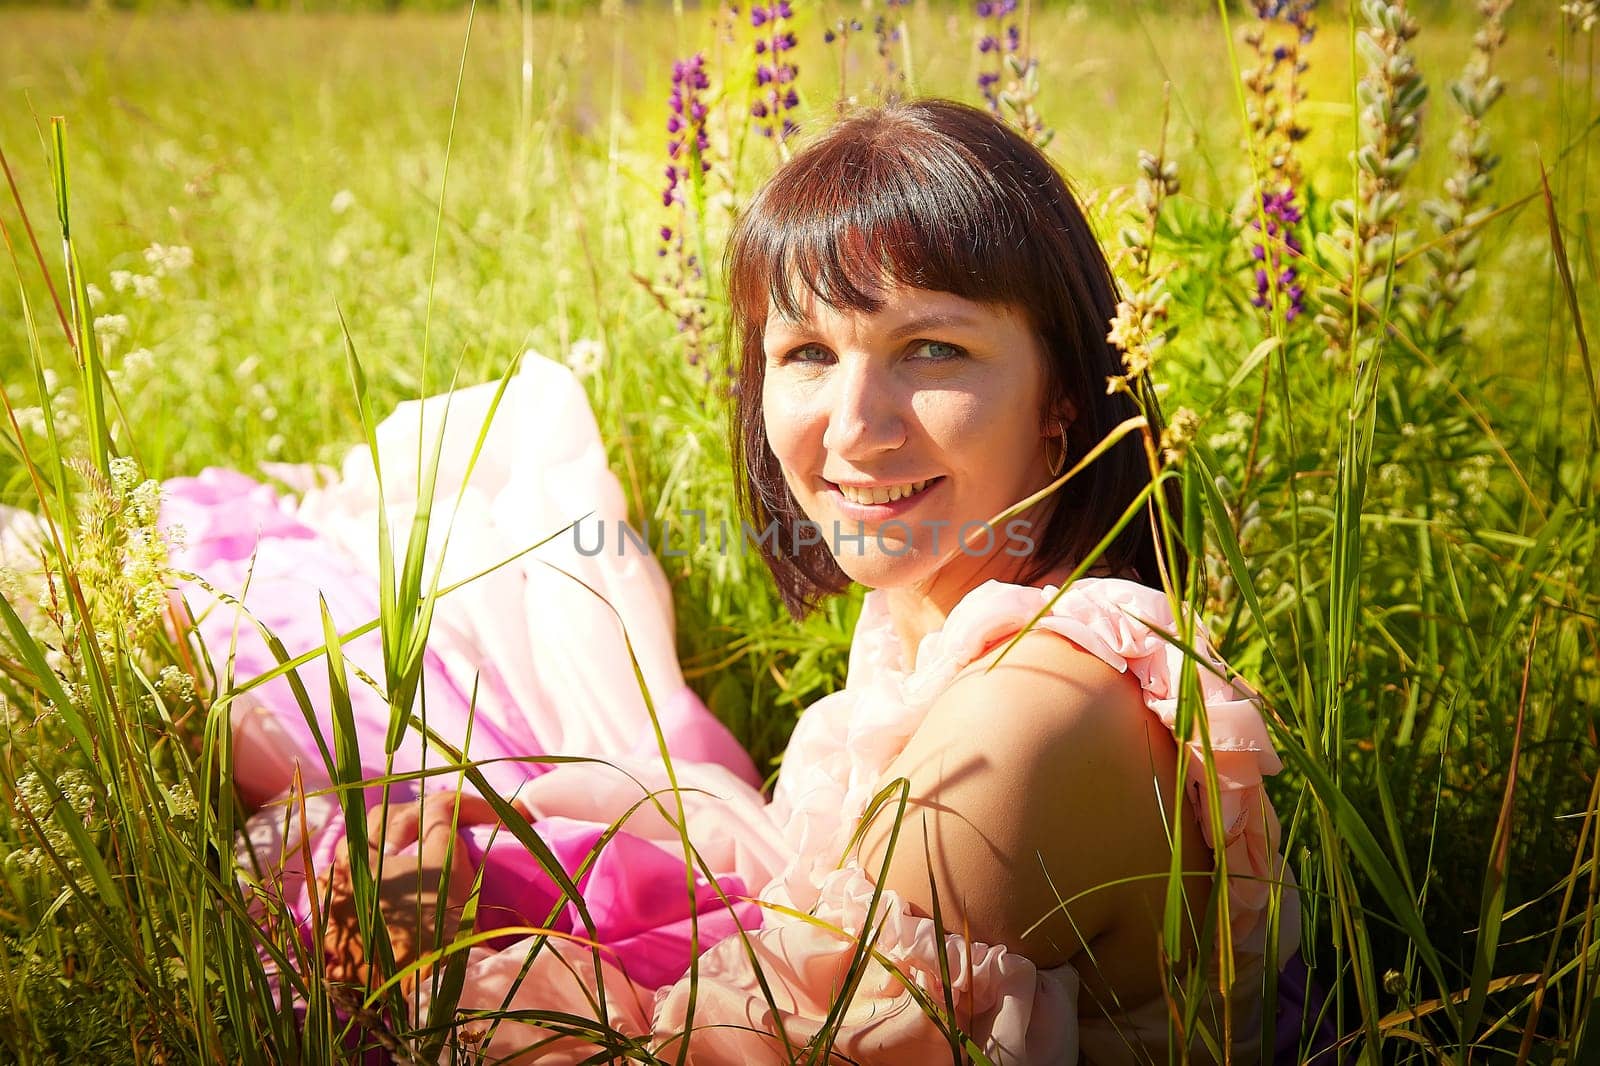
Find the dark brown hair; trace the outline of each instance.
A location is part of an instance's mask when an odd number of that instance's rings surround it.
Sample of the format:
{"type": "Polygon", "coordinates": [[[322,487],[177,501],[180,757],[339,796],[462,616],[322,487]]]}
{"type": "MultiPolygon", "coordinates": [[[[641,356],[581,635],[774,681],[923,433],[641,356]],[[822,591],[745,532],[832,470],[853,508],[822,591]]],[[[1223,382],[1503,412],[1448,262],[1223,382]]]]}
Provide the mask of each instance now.
{"type": "MultiPolygon", "coordinates": [[[[801,279],[817,299],[840,311],[878,312],[885,289],[905,285],[1020,309],[1047,352],[1045,412],[1076,412],[1067,427],[1067,463],[1072,465],[1138,409],[1126,393],[1107,394],[1107,378],[1122,373],[1119,352],[1105,339],[1118,299],[1110,267],[1066,181],[1041,152],[990,113],[948,100],[922,99],[858,111],[842,120],[780,167],[754,198],[734,228],[725,256],[737,377],[730,436],[743,516],[758,531],[775,524],[780,534],[757,545],[792,616],[804,617],[824,596],[846,590],[850,582],[822,542],[785,555],[795,525],[806,517],[788,488],[768,441],[762,416],[763,336],[770,301],[786,317],[800,317],[794,279],[801,279]]],[[[1024,582],[1037,581],[1065,560],[1086,557],[1151,478],[1144,449],[1136,434],[1127,436],[1056,493],[1024,582]]],[[[1161,584],[1150,520],[1136,518],[1100,559],[1113,573],[1131,573],[1147,585],[1161,584]]]]}

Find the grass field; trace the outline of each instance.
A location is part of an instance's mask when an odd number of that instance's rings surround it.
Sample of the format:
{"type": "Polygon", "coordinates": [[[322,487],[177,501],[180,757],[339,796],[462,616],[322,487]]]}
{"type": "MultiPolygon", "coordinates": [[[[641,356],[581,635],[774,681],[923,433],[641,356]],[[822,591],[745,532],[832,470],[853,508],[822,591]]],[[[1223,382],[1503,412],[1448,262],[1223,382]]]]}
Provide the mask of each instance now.
{"type": "MultiPolygon", "coordinates": [[[[1590,346],[1600,311],[1593,191],[1600,183],[1596,31],[1546,5],[1513,5],[1491,66],[1504,92],[1480,109],[1482,151],[1451,147],[1465,113],[1450,91],[1474,54],[1477,5],[1423,9],[1416,36],[1397,45],[1430,90],[1425,104],[1383,106],[1421,129],[1415,165],[1395,161],[1405,142],[1363,135],[1358,113],[1385,84],[1357,40],[1373,8],[1318,7],[1291,148],[1246,122],[1255,17],[1045,4],[1028,25],[1048,146],[1114,247],[1128,292],[1172,295],[1131,346],[1150,353],[1164,409],[1199,413],[1179,468],[1192,521],[1178,533],[1209,558],[1205,583],[1180,592],[1203,611],[1227,658],[1263,687],[1290,757],[1273,790],[1308,909],[1307,958],[1336,994],[1340,1025],[1372,1061],[1595,1061],[1589,1006],[1599,990],[1595,716],[1600,706],[1600,574],[1595,563],[1600,417],[1590,346]],[[1283,290],[1252,306],[1256,175],[1294,180],[1305,310],[1289,319],[1283,290]],[[1144,182],[1158,210],[1140,211],[1140,150],[1175,164],[1179,188],[1144,182]],[[1391,170],[1380,189],[1358,176],[1351,152],[1369,142],[1391,170]],[[1445,227],[1452,187],[1470,223],[1445,227]],[[1360,204],[1361,222],[1340,221],[1344,198],[1360,204]],[[1366,301],[1347,330],[1352,288],[1366,301]]],[[[96,421],[10,198],[0,214],[20,265],[0,293],[0,375],[36,462],[50,455],[33,368],[43,368],[66,453],[84,454],[99,433],[155,478],[262,461],[334,461],[362,435],[345,360],[340,310],[369,375],[375,408],[445,386],[458,358],[466,381],[492,378],[523,350],[596,366],[585,381],[638,518],[732,510],[716,328],[690,360],[656,230],[678,218],[660,205],[672,62],[704,50],[711,77],[710,170],[694,231],[714,255],[736,209],[779,158],[747,117],[755,62],[746,21],[620,6],[532,15],[468,14],[138,14],[0,9],[0,144],[58,287],[62,282],[50,116],[64,116],[73,236],[121,413],[96,421]]],[[[180,943],[187,919],[131,918],[91,890],[56,904],[61,873],[93,882],[94,862],[24,870],[9,860],[0,879],[0,1038],[22,1060],[68,1059],[85,1039],[113,1060],[206,1061],[218,1047],[249,1057],[287,1031],[206,1005],[237,973],[136,978],[125,959],[180,943]],[[104,903],[119,934],[85,916],[104,903]]],[[[841,683],[854,598],[797,626],[786,619],[754,556],[664,559],[674,583],[681,656],[690,679],[765,765],[777,756],[799,709],[841,683]]],[[[824,126],[842,94],[871,101],[886,75],[871,33],[875,13],[906,21],[889,54],[906,90],[979,101],[979,21],[966,6],[917,3],[902,9],[794,5],[801,130],[824,126]],[[823,30],[852,14],[864,21],[845,49],[823,30]]],[[[49,826],[19,815],[18,776],[76,770],[103,797],[116,765],[93,759],[39,711],[46,689],[15,646],[3,652],[13,727],[0,777],[0,848],[36,852],[49,826]]],[[[131,808],[63,849],[95,847],[130,884],[158,885],[131,808]]],[[[0,490],[10,504],[41,509],[14,446],[0,456],[0,490]]],[[[172,914],[200,915],[210,890],[198,880],[172,914]]],[[[197,767],[169,751],[175,782],[197,767]]],[[[712,269],[707,317],[721,324],[712,269]]]]}

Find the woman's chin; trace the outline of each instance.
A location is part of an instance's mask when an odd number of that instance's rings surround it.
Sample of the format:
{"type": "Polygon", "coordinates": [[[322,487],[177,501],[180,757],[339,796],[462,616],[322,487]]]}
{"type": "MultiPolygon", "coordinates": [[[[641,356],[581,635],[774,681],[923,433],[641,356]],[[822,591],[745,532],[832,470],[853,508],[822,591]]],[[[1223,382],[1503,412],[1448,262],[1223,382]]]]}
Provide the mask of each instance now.
{"type": "Polygon", "coordinates": [[[835,561],[851,581],[870,588],[892,588],[910,585],[931,575],[938,567],[939,561],[909,546],[899,555],[869,543],[864,551],[854,552],[849,545],[834,554],[835,561]]]}

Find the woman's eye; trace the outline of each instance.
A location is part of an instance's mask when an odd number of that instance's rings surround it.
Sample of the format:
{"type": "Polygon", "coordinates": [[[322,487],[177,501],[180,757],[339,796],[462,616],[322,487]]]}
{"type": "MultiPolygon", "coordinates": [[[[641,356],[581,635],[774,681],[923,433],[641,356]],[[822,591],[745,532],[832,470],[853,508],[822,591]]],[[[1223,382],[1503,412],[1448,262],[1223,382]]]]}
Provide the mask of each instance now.
{"type": "Polygon", "coordinates": [[[796,348],[784,354],[781,360],[781,364],[797,363],[802,364],[818,364],[826,361],[829,355],[826,349],[814,344],[796,348]]]}
{"type": "Polygon", "coordinates": [[[920,357],[928,361],[939,362],[951,361],[960,358],[966,354],[963,349],[953,344],[937,341],[922,341],[917,343],[915,351],[924,354],[920,357]]]}

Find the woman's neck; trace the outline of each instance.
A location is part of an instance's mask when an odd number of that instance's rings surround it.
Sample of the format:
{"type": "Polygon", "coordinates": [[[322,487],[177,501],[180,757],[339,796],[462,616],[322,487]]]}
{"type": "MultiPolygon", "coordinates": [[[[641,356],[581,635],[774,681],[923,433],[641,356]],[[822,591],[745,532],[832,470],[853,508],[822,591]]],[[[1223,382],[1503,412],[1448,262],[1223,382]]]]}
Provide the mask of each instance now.
{"type": "MultiPolygon", "coordinates": [[[[1008,566],[996,566],[996,559],[977,559],[958,555],[927,579],[910,585],[885,589],[885,603],[901,649],[901,666],[908,671],[914,667],[916,653],[924,636],[942,629],[951,610],[971,591],[990,579],[1020,583],[1029,560],[1007,558],[1008,566]],[[962,566],[962,562],[984,564],[962,566]]],[[[1072,572],[1072,564],[1065,561],[1039,580],[1031,583],[1036,585],[1059,584],[1072,572]]]]}

